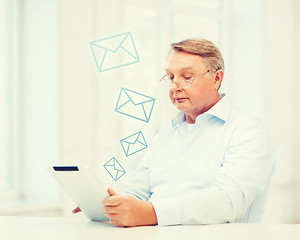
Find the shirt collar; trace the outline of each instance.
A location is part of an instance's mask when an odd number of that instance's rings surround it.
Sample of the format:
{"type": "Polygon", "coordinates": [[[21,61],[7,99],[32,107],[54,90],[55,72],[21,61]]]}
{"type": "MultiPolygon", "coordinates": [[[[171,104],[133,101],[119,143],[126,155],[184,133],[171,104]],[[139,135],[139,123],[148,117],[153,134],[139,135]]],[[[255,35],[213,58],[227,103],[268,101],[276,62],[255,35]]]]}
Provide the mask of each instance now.
{"type": "Polygon", "coordinates": [[[225,122],[228,120],[231,110],[231,106],[229,101],[225,94],[220,94],[221,99],[211,108],[206,112],[203,114],[209,114],[214,116],[217,117],[225,122]]]}
{"type": "MultiPolygon", "coordinates": [[[[208,114],[216,117],[225,122],[228,120],[231,110],[231,106],[229,101],[225,94],[220,94],[221,99],[212,107],[207,111],[196,118],[196,123],[200,116],[208,115],[208,114]]],[[[185,122],[186,120],[185,115],[183,112],[179,112],[172,120],[172,125],[173,127],[180,123],[185,122]]]]}

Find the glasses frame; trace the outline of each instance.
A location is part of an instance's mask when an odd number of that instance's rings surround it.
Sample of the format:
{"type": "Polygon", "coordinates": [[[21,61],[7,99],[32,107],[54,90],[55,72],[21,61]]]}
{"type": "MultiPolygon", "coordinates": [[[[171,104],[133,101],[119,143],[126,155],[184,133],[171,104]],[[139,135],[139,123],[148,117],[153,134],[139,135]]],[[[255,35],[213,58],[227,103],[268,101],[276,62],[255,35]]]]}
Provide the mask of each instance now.
{"type": "MultiPolygon", "coordinates": [[[[170,82],[170,84],[169,88],[171,88],[172,84],[176,84],[180,89],[186,89],[190,87],[192,83],[192,82],[201,77],[205,75],[207,73],[212,71],[209,68],[207,71],[201,74],[195,78],[191,80],[181,79],[178,81],[182,81],[188,83],[188,85],[189,86],[185,87],[180,86],[180,84],[173,81],[170,82]]],[[[167,75],[166,73],[160,80],[160,82],[166,81],[166,79],[164,79],[167,75]]]]}

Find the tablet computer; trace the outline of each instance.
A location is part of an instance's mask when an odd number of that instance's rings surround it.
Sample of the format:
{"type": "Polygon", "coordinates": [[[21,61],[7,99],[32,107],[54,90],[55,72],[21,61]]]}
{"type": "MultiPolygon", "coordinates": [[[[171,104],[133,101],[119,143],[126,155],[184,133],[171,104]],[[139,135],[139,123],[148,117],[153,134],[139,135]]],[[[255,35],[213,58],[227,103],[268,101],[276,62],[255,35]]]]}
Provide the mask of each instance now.
{"type": "Polygon", "coordinates": [[[92,173],[87,166],[54,166],[49,168],[50,171],[60,185],[71,198],[88,218],[93,221],[108,221],[108,218],[104,216],[103,211],[103,200],[109,195],[106,189],[92,173]]]}

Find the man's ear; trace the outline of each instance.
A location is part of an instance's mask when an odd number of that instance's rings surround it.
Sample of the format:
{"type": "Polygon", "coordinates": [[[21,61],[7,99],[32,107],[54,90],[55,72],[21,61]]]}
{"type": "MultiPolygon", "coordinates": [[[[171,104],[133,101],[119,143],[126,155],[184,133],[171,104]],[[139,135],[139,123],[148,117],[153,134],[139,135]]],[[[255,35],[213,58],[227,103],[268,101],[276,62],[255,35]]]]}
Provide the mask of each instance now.
{"type": "Polygon", "coordinates": [[[221,69],[220,69],[215,72],[214,85],[215,89],[218,91],[222,82],[224,74],[224,71],[221,69]]]}

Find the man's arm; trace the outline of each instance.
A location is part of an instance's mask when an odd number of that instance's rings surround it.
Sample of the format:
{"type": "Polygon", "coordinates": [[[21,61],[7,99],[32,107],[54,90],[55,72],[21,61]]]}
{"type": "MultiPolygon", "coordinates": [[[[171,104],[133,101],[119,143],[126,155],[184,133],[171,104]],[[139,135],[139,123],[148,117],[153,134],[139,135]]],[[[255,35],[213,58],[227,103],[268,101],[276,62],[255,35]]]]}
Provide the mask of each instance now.
{"type": "Polygon", "coordinates": [[[223,165],[219,170],[213,182],[206,186],[200,186],[191,194],[187,195],[183,192],[178,194],[178,198],[162,199],[150,199],[155,209],[159,225],[190,224],[209,224],[229,222],[233,222],[244,217],[254,200],[264,191],[270,180],[274,167],[274,159],[273,152],[270,146],[268,135],[265,130],[255,123],[247,123],[240,127],[232,136],[230,144],[222,161],[223,165]]]}

